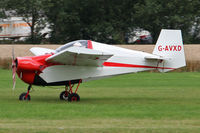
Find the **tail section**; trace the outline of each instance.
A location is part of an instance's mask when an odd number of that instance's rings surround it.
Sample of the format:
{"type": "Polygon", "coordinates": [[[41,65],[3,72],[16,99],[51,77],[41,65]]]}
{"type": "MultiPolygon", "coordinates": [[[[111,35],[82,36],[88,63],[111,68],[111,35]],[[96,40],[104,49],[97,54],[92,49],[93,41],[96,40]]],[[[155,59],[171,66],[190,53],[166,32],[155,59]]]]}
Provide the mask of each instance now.
{"type": "Polygon", "coordinates": [[[158,63],[158,68],[173,68],[171,69],[159,69],[159,71],[164,72],[165,72],[182,67],[186,66],[186,62],[185,59],[183,43],[182,38],[181,30],[172,30],[162,29],[158,39],[155,47],[153,53],[155,55],[161,56],[164,60],[158,63]]]}

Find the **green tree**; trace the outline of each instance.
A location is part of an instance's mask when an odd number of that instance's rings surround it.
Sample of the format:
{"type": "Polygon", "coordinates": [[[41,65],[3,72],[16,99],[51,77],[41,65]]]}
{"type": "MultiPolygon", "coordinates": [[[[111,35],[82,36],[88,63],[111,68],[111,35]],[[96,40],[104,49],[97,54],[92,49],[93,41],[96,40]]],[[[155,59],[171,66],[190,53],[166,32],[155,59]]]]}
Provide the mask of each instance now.
{"type": "Polygon", "coordinates": [[[12,15],[20,17],[23,17],[23,20],[30,26],[31,30],[31,35],[30,39],[31,43],[38,43],[38,39],[37,37],[40,29],[44,28],[45,24],[45,19],[43,10],[42,6],[43,8],[42,0],[8,0],[7,6],[6,6],[8,10],[12,10],[13,12],[13,14],[12,15]]]}
{"type": "Polygon", "coordinates": [[[199,25],[199,21],[197,13],[198,9],[200,6],[200,4],[198,0],[190,0],[192,1],[184,0],[145,0],[135,6],[137,10],[136,15],[139,22],[138,26],[150,31],[153,37],[155,42],[159,34],[160,30],[164,28],[171,29],[181,29],[183,34],[184,41],[187,43],[191,43],[192,38],[191,37],[191,32],[192,28],[194,25],[196,20],[198,26],[194,29],[198,30],[198,33],[195,30],[195,34],[200,34],[199,33],[199,28],[197,28],[199,25]]]}
{"type": "Polygon", "coordinates": [[[51,25],[52,32],[51,33],[51,41],[54,43],[63,43],[74,40],[81,39],[90,39],[102,42],[111,43],[124,43],[126,34],[133,27],[135,19],[133,19],[134,15],[133,9],[135,1],[131,0],[83,0],[85,1],[77,0],[72,0],[68,1],[64,0],[56,0],[58,1],[50,0],[45,0],[46,9],[45,7],[46,14],[51,25]]]}
{"type": "Polygon", "coordinates": [[[24,21],[28,23],[31,29],[31,35],[30,39],[31,43],[38,43],[38,37],[40,38],[39,31],[45,27],[46,16],[51,30],[52,30],[50,40],[53,43],[64,43],[79,39],[89,39],[101,42],[110,43],[125,43],[127,38],[135,29],[140,28],[150,31],[155,43],[161,29],[165,28],[170,29],[181,29],[183,34],[184,42],[187,43],[199,43],[200,39],[200,9],[199,11],[200,4],[200,0],[19,0],[4,0],[0,2],[0,18],[5,17],[5,9],[14,11],[13,15],[23,17],[24,21]]]}
{"type": "Polygon", "coordinates": [[[2,18],[6,18],[6,16],[5,12],[5,10],[6,12],[5,7],[7,3],[7,0],[4,0],[0,1],[0,20],[2,18]]]}

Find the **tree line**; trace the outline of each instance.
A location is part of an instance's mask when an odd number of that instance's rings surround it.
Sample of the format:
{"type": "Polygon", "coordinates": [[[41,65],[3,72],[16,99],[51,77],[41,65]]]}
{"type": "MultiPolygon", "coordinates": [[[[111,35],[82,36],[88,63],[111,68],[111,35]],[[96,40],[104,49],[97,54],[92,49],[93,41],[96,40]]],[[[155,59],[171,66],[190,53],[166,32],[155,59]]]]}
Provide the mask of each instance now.
{"type": "Polygon", "coordinates": [[[153,38],[154,42],[156,41],[161,29],[181,29],[182,31],[184,43],[200,43],[200,0],[19,0],[4,0],[0,2],[0,18],[5,18],[10,16],[6,16],[5,11],[14,11],[12,15],[23,17],[24,21],[28,23],[31,29],[31,35],[29,39],[30,43],[40,43],[42,39],[42,36],[39,31],[43,29],[48,23],[48,28],[51,29],[50,37],[47,41],[50,43],[64,43],[75,40],[84,39],[89,39],[100,42],[116,44],[127,43],[126,38],[133,36],[133,31],[137,29],[143,29],[149,31],[153,38]]]}

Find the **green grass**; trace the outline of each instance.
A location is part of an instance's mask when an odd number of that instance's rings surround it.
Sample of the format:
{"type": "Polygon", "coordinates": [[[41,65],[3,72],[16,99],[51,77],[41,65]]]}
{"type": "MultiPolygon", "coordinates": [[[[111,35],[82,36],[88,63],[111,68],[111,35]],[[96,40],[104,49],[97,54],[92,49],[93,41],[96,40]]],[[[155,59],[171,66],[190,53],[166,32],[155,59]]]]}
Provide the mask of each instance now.
{"type": "Polygon", "coordinates": [[[27,89],[27,85],[18,79],[15,91],[12,91],[12,76],[11,71],[0,69],[0,132],[40,133],[59,132],[71,132],[84,133],[88,132],[117,133],[131,132],[142,133],[195,133],[200,132],[200,73],[177,73],[173,72],[169,73],[141,73],[125,75],[115,77],[81,84],[78,92],[81,98],[81,101],[77,103],[70,103],[58,100],[60,92],[64,90],[64,87],[42,87],[34,86],[31,92],[31,100],[30,102],[18,100],[18,96],[27,89]]]}

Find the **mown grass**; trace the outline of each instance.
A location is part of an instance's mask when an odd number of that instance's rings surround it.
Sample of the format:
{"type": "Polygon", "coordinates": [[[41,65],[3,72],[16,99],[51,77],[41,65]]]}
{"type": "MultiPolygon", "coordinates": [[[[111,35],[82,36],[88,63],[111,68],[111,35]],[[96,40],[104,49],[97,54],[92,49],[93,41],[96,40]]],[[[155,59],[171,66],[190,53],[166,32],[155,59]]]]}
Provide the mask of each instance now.
{"type": "Polygon", "coordinates": [[[29,102],[22,102],[17,99],[20,93],[26,91],[27,85],[18,79],[16,89],[14,92],[11,90],[12,86],[11,71],[0,69],[0,132],[35,132],[39,133],[54,132],[75,132],[79,133],[92,132],[115,133],[127,132],[148,133],[154,132],[157,133],[172,133],[170,132],[183,133],[200,132],[200,73],[191,72],[179,73],[174,72],[168,73],[148,73],[148,72],[125,75],[115,77],[81,84],[80,88],[78,92],[81,98],[81,101],[77,103],[70,103],[59,100],[59,93],[65,89],[62,87],[42,87],[34,86],[31,95],[32,100],[29,102]]]}

